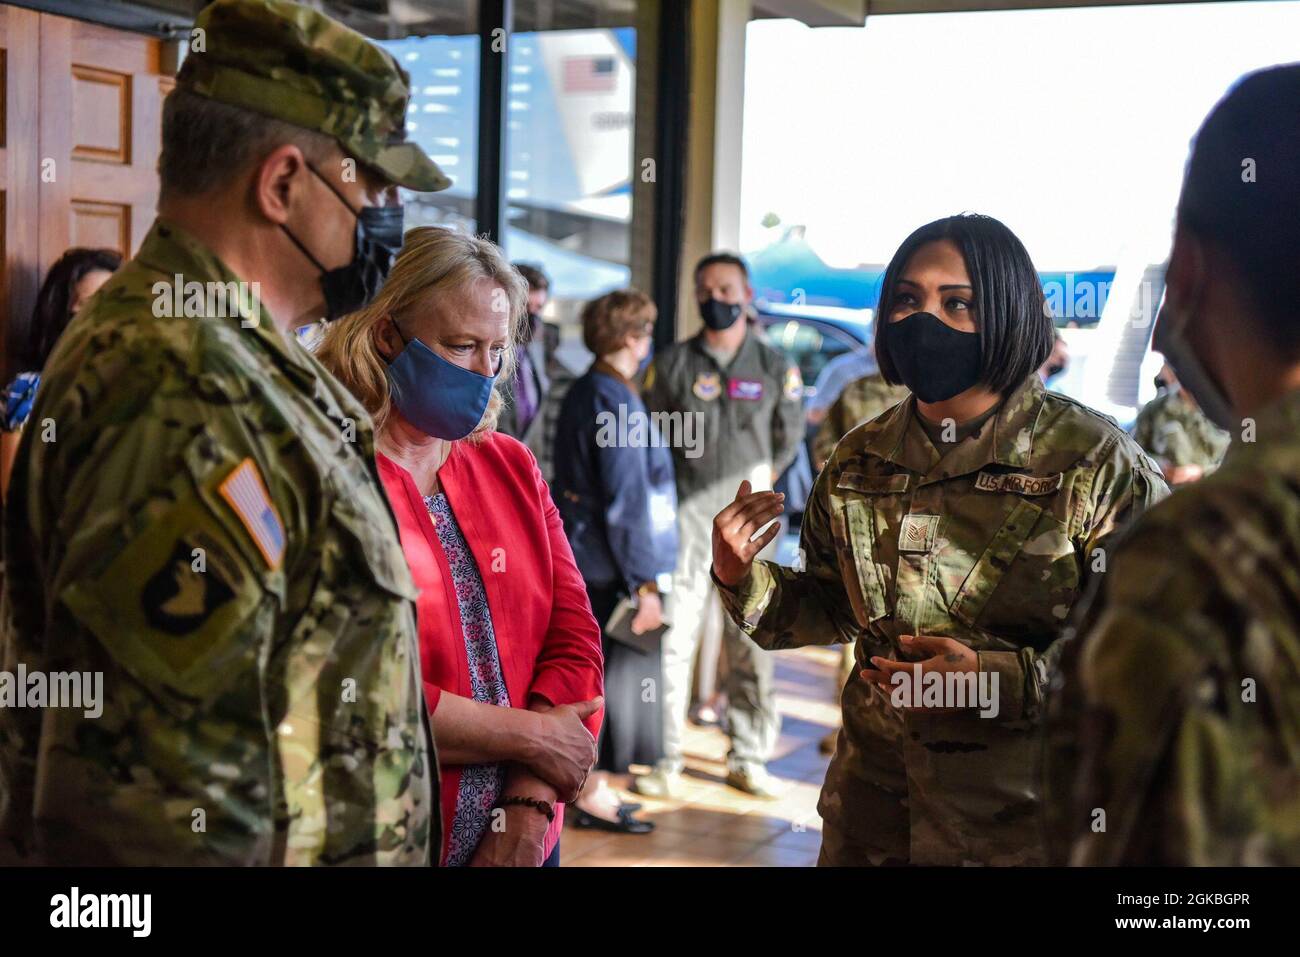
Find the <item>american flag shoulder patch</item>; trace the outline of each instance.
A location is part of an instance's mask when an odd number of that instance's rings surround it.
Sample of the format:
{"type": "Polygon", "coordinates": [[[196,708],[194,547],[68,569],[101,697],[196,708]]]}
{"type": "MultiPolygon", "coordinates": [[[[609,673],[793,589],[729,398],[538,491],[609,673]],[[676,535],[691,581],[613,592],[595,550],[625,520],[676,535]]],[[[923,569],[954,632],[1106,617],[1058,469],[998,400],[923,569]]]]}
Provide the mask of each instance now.
{"type": "Polygon", "coordinates": [[[247,530],[271,569],[277,569],[283,561],[285,538],[282,522],[270,498],[257,466],[251,458],[245,458],[221,483],[218,490],[223,499],[229,504],[247,530]]]}

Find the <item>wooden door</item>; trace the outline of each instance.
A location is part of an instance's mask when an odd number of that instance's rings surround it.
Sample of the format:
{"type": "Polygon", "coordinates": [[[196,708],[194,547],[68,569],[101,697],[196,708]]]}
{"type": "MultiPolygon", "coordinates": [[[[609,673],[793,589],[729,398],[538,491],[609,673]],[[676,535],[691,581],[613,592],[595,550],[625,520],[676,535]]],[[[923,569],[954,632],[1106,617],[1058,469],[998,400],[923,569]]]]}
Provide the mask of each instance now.
{"type": "Polygon", "coordinates": [[[154,217],[158,190],[156,166],[160,145],[161,102],[174,81],[162,73],[162,46],[160,40],[62,17],[0,6],[0,55],[3,59],[5,152],[0,213],[4,219],[4,285],[9,339],[26,334],[38,284],[54,261],[70,246],[109,247],[128,257],[138,248],[154,217]]]}
{"type": "MultiPolygon", "coordinates": [[[[10,6],[0,6],[0,187],[0,303],[9,336],[25,332],[38,289],[40,166],[38,134],[39,32],[41,14],[10,6]]],[[[1,389],[18,370],[8,368],[6,349],[1,389]]]]}

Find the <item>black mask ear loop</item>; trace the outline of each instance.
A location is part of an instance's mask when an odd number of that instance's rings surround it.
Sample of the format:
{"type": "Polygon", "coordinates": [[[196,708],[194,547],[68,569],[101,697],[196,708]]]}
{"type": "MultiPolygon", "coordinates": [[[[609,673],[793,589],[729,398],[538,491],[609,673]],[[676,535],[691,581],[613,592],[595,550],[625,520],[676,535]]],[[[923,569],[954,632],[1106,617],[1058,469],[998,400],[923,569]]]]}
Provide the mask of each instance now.
{"type": "MultiPolygon", "coordinates": [[[[347,209],[353,214],[356,219],[360,219],[360,213],[353,209],[351,205],[329,180],[318,171],[313,164],[306,162],[306,166],[312,174],[326,186],[347,209]]],[[[321,263],[289,229],[286,224],[280,224],[280,227],[296,246],[320,273],[330,272],[321,263]]]]}
{"type": "Polygon", "coordinates": [[[288,228],[287,225],[282,223],[280,227],[285,234],[290,238],[293,243],[320,273],[328,272],[320,262],[298,239],[288,228]]]}
{"type": "Polygon", "coordinates": [[[308,162],[306,166],[338,199],[355,217],[360,218],[360,211],[352,207],[352,206],[340,191],[325,177],[316,169],[314,165],[308,162]]]}

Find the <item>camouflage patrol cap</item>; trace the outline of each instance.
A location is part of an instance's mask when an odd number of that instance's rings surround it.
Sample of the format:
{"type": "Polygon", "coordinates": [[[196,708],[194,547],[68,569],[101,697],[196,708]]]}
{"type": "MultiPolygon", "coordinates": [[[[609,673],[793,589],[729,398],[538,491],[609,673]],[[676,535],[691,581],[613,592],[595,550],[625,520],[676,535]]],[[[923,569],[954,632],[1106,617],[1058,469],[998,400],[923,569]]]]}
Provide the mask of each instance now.
{"type": "Polygon", "coordinates": [[[450,181],[416,143],[406,141],[405,116],[410,93],[409,77],[389,52],[325,14],[289,0],[217,0],[202,11],[195,22],[195,39],[177,79],[177,85],[202,96],[330,136],[349,154],[401,186],[420,191],[437,191],[450,186],[450,181]]]}

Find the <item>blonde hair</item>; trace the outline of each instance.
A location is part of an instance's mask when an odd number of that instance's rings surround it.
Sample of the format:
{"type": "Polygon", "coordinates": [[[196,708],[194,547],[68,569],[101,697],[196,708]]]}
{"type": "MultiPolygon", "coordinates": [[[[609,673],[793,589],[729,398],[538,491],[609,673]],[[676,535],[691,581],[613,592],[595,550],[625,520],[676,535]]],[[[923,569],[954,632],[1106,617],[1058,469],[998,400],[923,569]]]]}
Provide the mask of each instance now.
{"type": "Polygon", "coordinates": [[[526,332],[527,284],[494,243],[484,238],[446,227],[423,226],[408,231],[390,274],[378,295],[368,306],[328,324],[316,356],[369,411],[377,433],[383,430],[392,407],[385,361],[377,348],[375,330],[386,318],[401,319],[412,307],[432,293],[463,289],[483,277],[501,286],[509,301],[508,343],[486,413],[468,440],[475,443],[495,428],[505,401],[501,394],[502,385],[511,381],[516,349],[526,332]]]}
{"type": "Polygon", "coordinates": [[[652,326],[657,316],[657,308],[648,296],[634,287],[611,292],[587,303],[581,313],[583,341],[588,350],[598,357],[614,352],[623,347],[625,339],[632,334],[641,335],[648,324],[652,326]]]}

